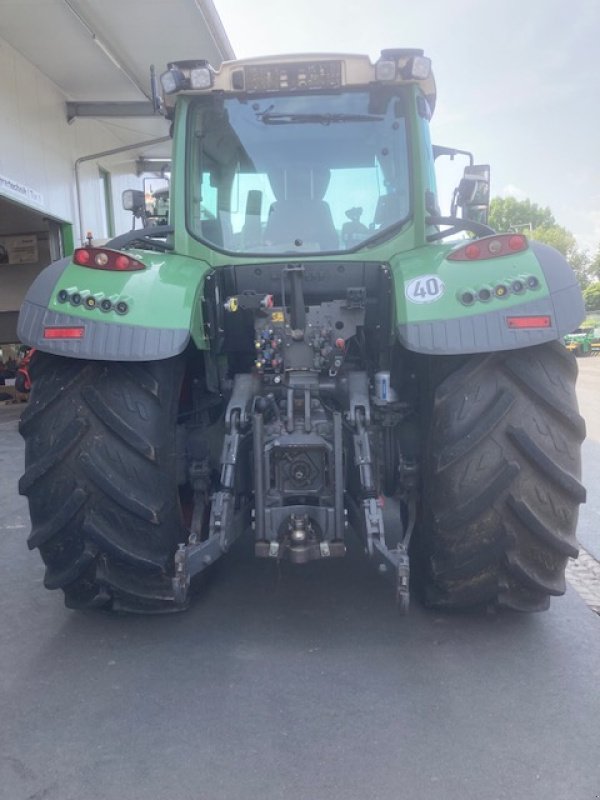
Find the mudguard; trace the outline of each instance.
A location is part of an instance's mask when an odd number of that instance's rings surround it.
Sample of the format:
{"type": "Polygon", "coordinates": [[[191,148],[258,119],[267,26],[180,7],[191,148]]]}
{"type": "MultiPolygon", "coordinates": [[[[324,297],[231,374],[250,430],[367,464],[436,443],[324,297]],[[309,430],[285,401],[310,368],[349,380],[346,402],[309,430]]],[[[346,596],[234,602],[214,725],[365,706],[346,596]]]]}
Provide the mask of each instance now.
{"type": "Polygon", "coordinates": [[[164,359],[181,353],[192,338],[199,349],[207,347],[203,326],[201,296],[204,279],[210,268],[204,262],[172,254],[131,250],[127,253],[144,264],[145,269],[133,272],[115,272],[78,266],[69,257],[53,263],[38,276],[28,291],[19,316],[17,334],[22,342],[45,352],[81,359],[131,361],[164,359]],[[79,338],[48,338],[48,329],[82,328],[79,338]],[[110,309],[102,310],[102,300],[110,300],[110,309]],[[94,298],[94,303],[86,304],[86,298],[94,298]]]}
{"type": "MultiPolygon", "coordinates": [[[[427,354],[455,354],[510,350],[559,339],[577,327],[586,314],[581,291],[573,271],[558,250],[533,241],[526,250],[513,255],[476,262],[450,261],[447,257],[457,244],[432,245],[396,255],[389,262],[395,285],[396,334],[401,344],[411,351],[427,354]],[[517,316],[549,317],[547,327],[509,328],[508,319],[517,316]],[[460,300],[465,291],[471,292],[477,299],[468,307],[460,300]],[[516,294],[510,287],[516,279],[526,284],[522,292],[516,294]],[[501,298],[493,292],[499,284],[509,288],[501,298]],[[489,298],[481,301],[481,290],[488,288],[489,298]],[[535,278],[535,289],[526,285],[529,278],[535,278]]],[[[46,352],[82,359],[133,361],[162,359],[182,353],[192,338],[199,350],[207,347],[201,304],[204,279],[212,268],[204,261],[168,253],[128,250],[129,254],[147,267],[139,272],[119,273],[76,266],[69,258],[53,263],[40,274],[29,289],[21,310],[17,330],[20,341],[46,352]],[[47,338],[47,328],[82,327],[81,338],[47,338]],[[111,311],[101,311],[101,300],[111,299],[111,311]],[[124,301],[127,311],[121,315],[114,310],[124,301]],[[91,296],[96,300],[91,309],[83,301],[91,296]],[[73,304],[73,295],[79,295],[79,304],[73,304]]]]}
{"type": "Polygon", "coordinates": [[[578,326],[586,314],[581,290],[572,269],[562,255],[550,247],[532,240],[527,250],[511,256],[470,263],[447,260],[448,247],[437,249],[424,271],[422,257],[416,252],[393,266],[396,288],[397,318],[397,337],[402,345],[412,351],[429,354],[458,354],[517,349],[561,338],[578,326]],[[547,327],[509,328],[509,317],[550,317],[550,323],[547,327]],[[512,292],[510,286],[516,280],[527,283],[529,277],[535,278],[536,287],[532,290],[526,285],[520,294],[512,292]],[[465,291],[472,292],[477,300],[467,307],[459,300],[465,291]],[[509,288],[502,297],[495,296],[494,289],[500,284],[509,288]],[[484,303],[478,296],[482,288],[489,290],[490,296],[484,303]],[[436,278],[430,282],[431,296],[426,292],[427,280],[436,278]],[[414,294],[416,288],[425,295],[419,296],[414,294]]]}

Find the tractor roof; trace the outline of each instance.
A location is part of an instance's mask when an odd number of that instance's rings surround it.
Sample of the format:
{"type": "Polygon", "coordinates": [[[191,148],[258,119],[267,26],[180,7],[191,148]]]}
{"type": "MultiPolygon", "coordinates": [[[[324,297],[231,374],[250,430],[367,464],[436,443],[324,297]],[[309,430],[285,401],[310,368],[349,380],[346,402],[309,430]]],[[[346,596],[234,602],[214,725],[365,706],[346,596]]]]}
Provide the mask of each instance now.
{"type": "Polygon", "coordinates": [[[169,71],[161,76],[167,113],[173,107],[176,94],[204,94],[214,91],[250,94],[307,92],[350,87],[368,86],[378,83],[384,85],[415,84],[419,85],[433,113],[436,97],[436,88],[430,60],[424,56],[422,50],[410,49],[391,49],[382,51],[379,59],[374,64],[366,55],[320,53],[265,56],[224,62],[217,71],[203,60],[173,62],[168,65],[169,71]]]}

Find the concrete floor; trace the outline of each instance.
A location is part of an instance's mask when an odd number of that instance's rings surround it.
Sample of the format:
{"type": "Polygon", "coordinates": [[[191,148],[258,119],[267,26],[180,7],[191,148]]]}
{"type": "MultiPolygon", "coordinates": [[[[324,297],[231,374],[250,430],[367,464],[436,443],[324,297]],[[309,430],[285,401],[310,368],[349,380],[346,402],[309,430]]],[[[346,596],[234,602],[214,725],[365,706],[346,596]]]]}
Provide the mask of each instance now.
{"type": "MultiPolygon", "coordinates": [[[[22,460],[22,447],[11,408],[0,413],[0,475],[0,535],[0,798],[8,800],[253,800],[395,800],[404,796],[417,800],[592,800],[600,795],[600,621],[573,592],[553,601],[549,612],[532,616],[438,615],[414,604],[408,619],[397,618],[388,587],[359,559],[276,572],[272,565],[254,561],[244,541],[220,566],[186,615],[168,617],[119,617],[66,611],[59,593],[50,593],[42,587],[43,569],[38,553],[29,553],[24,543],[28,530],[26,502],[15,493],[22,460]]],[[[598,473],[597,450],[585,450],[586,471],[598,473]]],[[[582,525],[590,512],[599,513],[589,506],[582,511],[582,525]]]]}

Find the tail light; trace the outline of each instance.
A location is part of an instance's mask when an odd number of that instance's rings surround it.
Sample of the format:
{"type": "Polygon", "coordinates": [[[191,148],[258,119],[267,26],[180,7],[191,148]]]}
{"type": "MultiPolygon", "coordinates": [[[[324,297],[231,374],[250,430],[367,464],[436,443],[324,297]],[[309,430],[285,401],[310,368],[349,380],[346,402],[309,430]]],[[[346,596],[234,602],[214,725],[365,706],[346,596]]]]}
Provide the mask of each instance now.
{"type": "Polygon", "coordinates": [[[450,253],[447,257],[448,260],[461,261],[477,261],[509,255],[526,250],[528,247],[528,240],[523,234],[509,234],[496,235],[475,240],[463,245],[450,253]]]}
{"type": "Polygon", "coordinates": [[[128,271],[136,271],[146,269],[143,263],[129,256],[124,253],[106,248],[87,247],[83,247],[75,250],[73,254],[73,259],[74,263],[80,266],[96,269],[121,272],[128,271]]]}

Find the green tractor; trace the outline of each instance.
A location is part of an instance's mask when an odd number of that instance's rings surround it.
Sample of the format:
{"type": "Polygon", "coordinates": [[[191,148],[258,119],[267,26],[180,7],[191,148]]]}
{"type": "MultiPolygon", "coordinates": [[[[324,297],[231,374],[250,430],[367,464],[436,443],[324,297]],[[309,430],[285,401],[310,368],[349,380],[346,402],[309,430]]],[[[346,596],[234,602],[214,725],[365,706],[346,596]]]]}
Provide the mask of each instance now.
{"type": "Polygon", "coordinates": [[[490,169],[470,162],[454,196],[451,217],[439,214],[434,159],[466,152],[432,145],[428,128],[436,97],[430,61],[419,50],[384,50],[375,64],[359,55],[294,56],[227,62],[217,72],[205,61],[174,62],[162,77],[165,116],[173,120],[173,161],[169,224],[134,230],[101,247],[85,246],[47,268],[33,284],[21,309],[18,336],[37,351],[31,366],[32,392],[20,429],[26,443],[26,464],[19,488],[29,501],[32,526],[28,546],[39,549],[46,566],[45,586],[63,589],[67,607],[157,612],[185,609],[195,582],[245,533],[253,536],[256,557],[299,564],[344,557],[350,536],[356,536],[370,562],[392,585],[401,612],[408,608],[410,577],[427,605],[450,608],[485,607],[532,611],[546,609],[552,596],[565,593],[565,562],[576,555],[575,522],[586,493],[580,482],[580,447],[586,431],[575,397],[576,363],[561,341],[585,316],[577,280],[559,252],[514,233],[497,234],[486,225],[490,169]]]}
{"type": "Polygon", "coordinates": [[[600,346],[600,328],[586,328],[580,327],[563,337],[566,349],[578,357],[585,356],[596,355],[600,346]]]}

